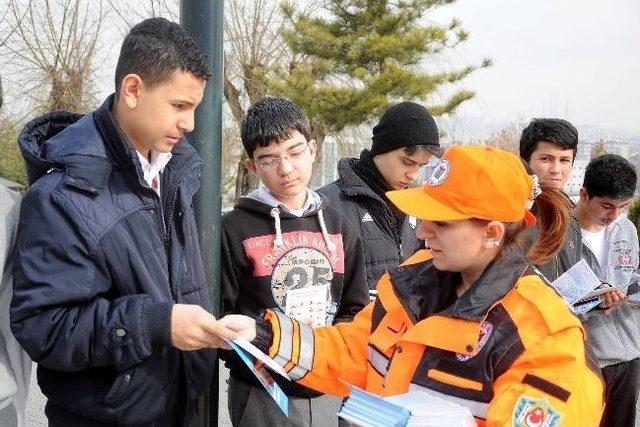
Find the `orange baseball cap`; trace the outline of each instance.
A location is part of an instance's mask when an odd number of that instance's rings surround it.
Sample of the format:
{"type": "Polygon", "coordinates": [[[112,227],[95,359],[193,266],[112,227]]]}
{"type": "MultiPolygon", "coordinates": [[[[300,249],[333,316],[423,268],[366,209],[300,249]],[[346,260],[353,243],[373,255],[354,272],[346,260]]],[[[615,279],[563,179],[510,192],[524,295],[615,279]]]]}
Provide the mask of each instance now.
{"type": "Polygon", "coordinates": [[[421,187],[386,192],[387,196],[401,211],[416,218],[433,221],[444,221],[474,218],[499,221],[507,223],[525,220],[528,225],[534,225],[536,221],[535,217],[527,208],[533,197],[534,182],[532,177],[528,175],[520,158],[513,154],[493,147],[471,146],[455,146],[448,149],[433,168],[427,180],[421,187]]]}

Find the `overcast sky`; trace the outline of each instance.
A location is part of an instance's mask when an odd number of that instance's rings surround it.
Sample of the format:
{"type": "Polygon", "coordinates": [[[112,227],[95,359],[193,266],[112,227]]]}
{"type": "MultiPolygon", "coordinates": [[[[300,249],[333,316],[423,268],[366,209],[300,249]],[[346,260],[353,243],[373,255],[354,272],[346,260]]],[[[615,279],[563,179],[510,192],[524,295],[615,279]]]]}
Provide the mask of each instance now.
{"type": "Polygon", "coordinates": [[[460,108],[460,116],[477,117],[494,122],[513,122],[527,120],[534,116],[554,116],[565,117],[577,124],[625,129],[640,136],[640,0],[543,0],[527,1],[505,0],[459,0],[451,5],[440,9],[431,18],[438,21],[455,15],[472,35],[460,50],[459,59],[477,60],[488,56],[495,62],[491,68],[479,71],[465,81],[464,86],[477,92],[477,97],[460,108]]]}
{"type": "MultiPolygon", "coordinates": [[[[466,120],[471,119],[477,125],[475,130],[465,130],[466,135],[478,133],[478,120],[499,126],[527,122],[533,117],[552,116],[566,118],[579,126],[597,126],[640,136],[640,0],[457,0],[453,4],[439,9],[426,19],[447,23],[451,17],[459,18],[470,33],[469,41],[450,52],[449,59],[452,63],[477,63],[484,57],[492,58],[494,66],[478,71],[463,82],[463,87],[476,91],[477,95],[458,110],[458,115],[465,120],[460,126],[470,126],[466,120]]],[[[102,95],[109,94],[121,37],[114,29],[110,36],[117,39],[103,67],[105,73],[102,95]]],[[[496,130],[487,128],[486,135],[496,130]]],[[[613,131],[611,137],[621,133],[613,131]]]]}

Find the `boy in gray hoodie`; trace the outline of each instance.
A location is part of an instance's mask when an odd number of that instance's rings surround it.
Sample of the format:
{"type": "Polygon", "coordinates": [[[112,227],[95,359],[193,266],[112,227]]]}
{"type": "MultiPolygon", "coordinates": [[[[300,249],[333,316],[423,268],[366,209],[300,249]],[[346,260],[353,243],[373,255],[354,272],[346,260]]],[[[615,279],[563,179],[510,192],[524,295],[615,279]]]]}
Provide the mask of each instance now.
{"type": "Polygon", "coordinates": [[[0,185],[0,275],[0,327],[0,426],[23,426],[25,409],[30,379],[32,361],[20,346],[10,330],[9,307],[12,296],[12,267],[11,256],[13,251],[20,207],[20,198],[18,194],[0,185]]]}
{"type": "MultiPolygon", "coordinates": [[[[24,426],[24,413],[29,385],[31,369],[31,360],[18,344],[10,329],[9,308],[12,295],[12,271],[11,255],[13,251],[20,207],[20,198],[18,194],[1,185],[0,186],[0,426],[24,426]]],[[[0,79],[0,108],[2,105],[2,87],[0,79]]]]}
{"type": "Polygon", "coordinates": [[[636,228],[624,213],[634,194],[637,178],[635,168],[621,156],[607,154],[592,160],[587,167],[579,199],[574,213],[580,224],[583,244],[583,255],[605,286],[613,286],[612,291],[603,295],[603,301],[598,308],[587,314],[583,320],[588,332],[588,342],[603,373],[606,385],[606,408],[601,422],[601,426],[634,426],[640,377],[640,332],[634,312],[629,303],[631,296],[627,296],[627,287],[637,281],[638,256],[639,248],[636,228]]]}

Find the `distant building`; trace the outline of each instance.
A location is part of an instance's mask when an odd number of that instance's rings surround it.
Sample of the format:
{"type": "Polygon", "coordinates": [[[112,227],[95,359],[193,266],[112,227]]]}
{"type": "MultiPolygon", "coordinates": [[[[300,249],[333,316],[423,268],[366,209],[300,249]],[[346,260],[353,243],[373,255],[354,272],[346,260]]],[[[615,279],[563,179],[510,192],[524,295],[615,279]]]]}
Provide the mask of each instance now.
{"type": "MultiPolygon", "coordinates": [[[[596,144],[587,142],[580,142],[578,148],[571,175],[564,189],[569,196],[576,197],[579,195],[579,191],[582,186],[586,167],[591,159],[596,144]]],[[[640,171],[640,144],[636,144],[627,142],[620,142],[613,140],[602,140],[605,149],[608,154],[614,154],[619,155],[627,159],[633,164],[637,171],[640,171]]],[[[635,192],[638,193],[638,185],[635,192]]]]}
{"type": "Polygon", "coordinates": [[[333,182],[338,178],[337,165],[339,159],[338,146],[336,139],[329,136],[324,139],[322,154],[323,159],[322,166],[322,185],[333,182]]]}
{"type": "Polygon", "coordinates": [[[629,158],[632,148],[629,143],[624,142],[610,141],[606,141],[605,146],[606,152],[610,154],[614,154],[619,155],[625,158],[629,158]]]}
{"type": "Polygon", "coordinates": [[[589,158],[582,157],[578,158],[577,156],[574,162],[572,171],[568,180],[564,188],[565,193],[566,193],[570,196],[578,196],[583,184],[586,166],[587,166],[590,160],[589,158]]]}
{"type": "Polygon", "coordinates": [[[576,159],[580,158],[589,159],[591,158],[591,154],[593,149],[595,148],[595,144],[588,142],[586,142],[580,141],[577,147],[576,159]]]}

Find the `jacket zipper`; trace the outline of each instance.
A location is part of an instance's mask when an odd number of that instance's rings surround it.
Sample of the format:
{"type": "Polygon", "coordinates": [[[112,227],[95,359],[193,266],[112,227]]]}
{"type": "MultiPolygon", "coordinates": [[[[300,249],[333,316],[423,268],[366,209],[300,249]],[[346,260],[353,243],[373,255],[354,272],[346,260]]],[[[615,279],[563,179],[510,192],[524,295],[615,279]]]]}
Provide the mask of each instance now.
{"type": "Polygon", "coordinates": [[[163,216],[163,222],[165,233],[164,239],[165,249],[168,255],[168,251],[170,242],[170,237],[171,225],[173,221],[175,211],[175,207],[177,202],[177,194],[181,184],[185,181],[187,176],[188,176],[202,165],[199,163],[182,174],[177,181],[177,183],[171,194],[172,197],[168,200],[171,200],[169,214],[168,222],[164,222],[164,213],[163,216]]]}

